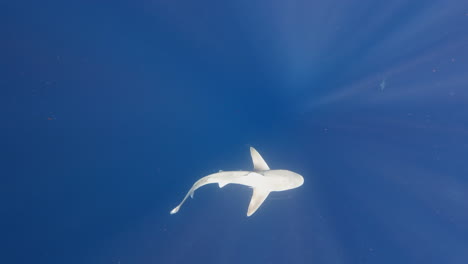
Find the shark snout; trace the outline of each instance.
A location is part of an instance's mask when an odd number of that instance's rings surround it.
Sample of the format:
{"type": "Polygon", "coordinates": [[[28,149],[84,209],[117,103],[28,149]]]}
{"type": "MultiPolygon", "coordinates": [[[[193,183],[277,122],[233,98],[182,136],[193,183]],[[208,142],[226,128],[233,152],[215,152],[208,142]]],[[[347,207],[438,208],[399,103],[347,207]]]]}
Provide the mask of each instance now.
{"type": "Polygon", "coordinates": [[[303,176],[299,175],[301,174],[296,174],[294,178],[295,187],[293,188],[296,188],[302,186],[304,182],[304,180],[303,176]]]}

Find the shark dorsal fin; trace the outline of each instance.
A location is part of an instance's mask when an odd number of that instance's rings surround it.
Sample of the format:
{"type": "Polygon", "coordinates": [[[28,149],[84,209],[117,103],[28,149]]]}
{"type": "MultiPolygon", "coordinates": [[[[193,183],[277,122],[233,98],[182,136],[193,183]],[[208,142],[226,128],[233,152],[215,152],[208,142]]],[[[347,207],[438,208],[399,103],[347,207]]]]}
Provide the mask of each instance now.
{"type": "Polygon", "coordinates": [[[269,190],[256,187],[258,188],[253,188],[253,192],[252,196],[248,209],[247,216],[250,216],[258,209],[268,196],[270,192],[269,190]]]}
{"type": "Polygon", "coordinates": [[[255,148],[251,147],[250,146],[250,150],[253,163],[255,172],[256,171],[263,171],[270,170],[269,166],[267,164],[261,156],[256,150],[255,148]]]}

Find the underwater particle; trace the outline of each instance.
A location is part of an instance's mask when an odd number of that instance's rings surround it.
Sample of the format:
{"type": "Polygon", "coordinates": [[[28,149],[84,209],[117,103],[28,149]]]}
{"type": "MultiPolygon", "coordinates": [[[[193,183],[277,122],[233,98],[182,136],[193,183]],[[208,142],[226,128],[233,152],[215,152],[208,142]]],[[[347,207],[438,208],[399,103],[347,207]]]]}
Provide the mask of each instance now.
{"type": "Polygon", "coordinates": [[[54,112],[50,112],[47,118],[48,121],[52,121],[56,120],[56,118],[55,114],[52,113],[54,112]]]}
{"type": "Polygon", "coordinates": [[[380,84],[380,89],[382,92],[385,88],[386,86],[386,79],[383,79],[381,83],[380,84]]]}

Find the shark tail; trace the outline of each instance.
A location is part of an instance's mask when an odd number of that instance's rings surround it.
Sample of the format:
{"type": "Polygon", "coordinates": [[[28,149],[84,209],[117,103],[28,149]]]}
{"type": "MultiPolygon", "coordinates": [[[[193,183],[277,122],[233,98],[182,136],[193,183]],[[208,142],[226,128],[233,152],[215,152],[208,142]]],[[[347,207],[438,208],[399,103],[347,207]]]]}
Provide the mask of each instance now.
{"type": "Polygon", "coordinates": [[[176,207],[170,211],[170,214],[174,214],[178,212],[180,208],[180,205],[176,207]]]}
{"type": "Polygon", "coordinates": [[[180,208],[184,203],[189,196],[193,198],[195,190],[205,185],[213,183],[218,183],[219,187],[222,188],[226,185],[232,183],[236,183],[233,179],[233,177],[245,176],[246,172],[240,171],[230,172],[226,172],[220,171],[220,172],[212,174],[209,175],[202,178],[195,182],[179,205],[170,211],[170,214],[174,214],[178,212],[180,208]]]}
{"type": "Polygon", "coordinates": [[[180,204],[176,207],[170,211],[170,214],[174,214],[178,212],[180,208],[184,203],[188,197],[191,197],[193,199],[194,194],[195,190],[202,186],[206,184],[208,184],[208,182],[206,182],[206,176],[195,183],[186,195],[180,204]]]}

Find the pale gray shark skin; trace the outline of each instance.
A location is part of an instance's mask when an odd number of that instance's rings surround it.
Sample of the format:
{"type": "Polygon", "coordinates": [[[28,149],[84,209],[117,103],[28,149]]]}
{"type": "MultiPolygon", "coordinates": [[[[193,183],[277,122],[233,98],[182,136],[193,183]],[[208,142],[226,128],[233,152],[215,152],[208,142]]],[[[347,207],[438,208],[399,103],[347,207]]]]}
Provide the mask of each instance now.
{"type": "Polygon", "coordinates": [[[271,170],[259,153],[252,147],[250,147],[251,155],[254,167],[254,171],[221,171],[217,173],[211,174],[200,179],[193,185],[184,198],[181,203],[169,213],[173,214],[177,213],[182,205],[189,196],[193,198],[195,190],[207,184],[214,183],[218,183],[220,189],[228,184],[239,184],[248,186],[254,189],[247,213],[247,217],[255,213],[268,196],[270,192],[277,191],[283,191],[293,189],[301,186],[305,182],[302,176],[294,172],[287,170],[271,170]]]}

